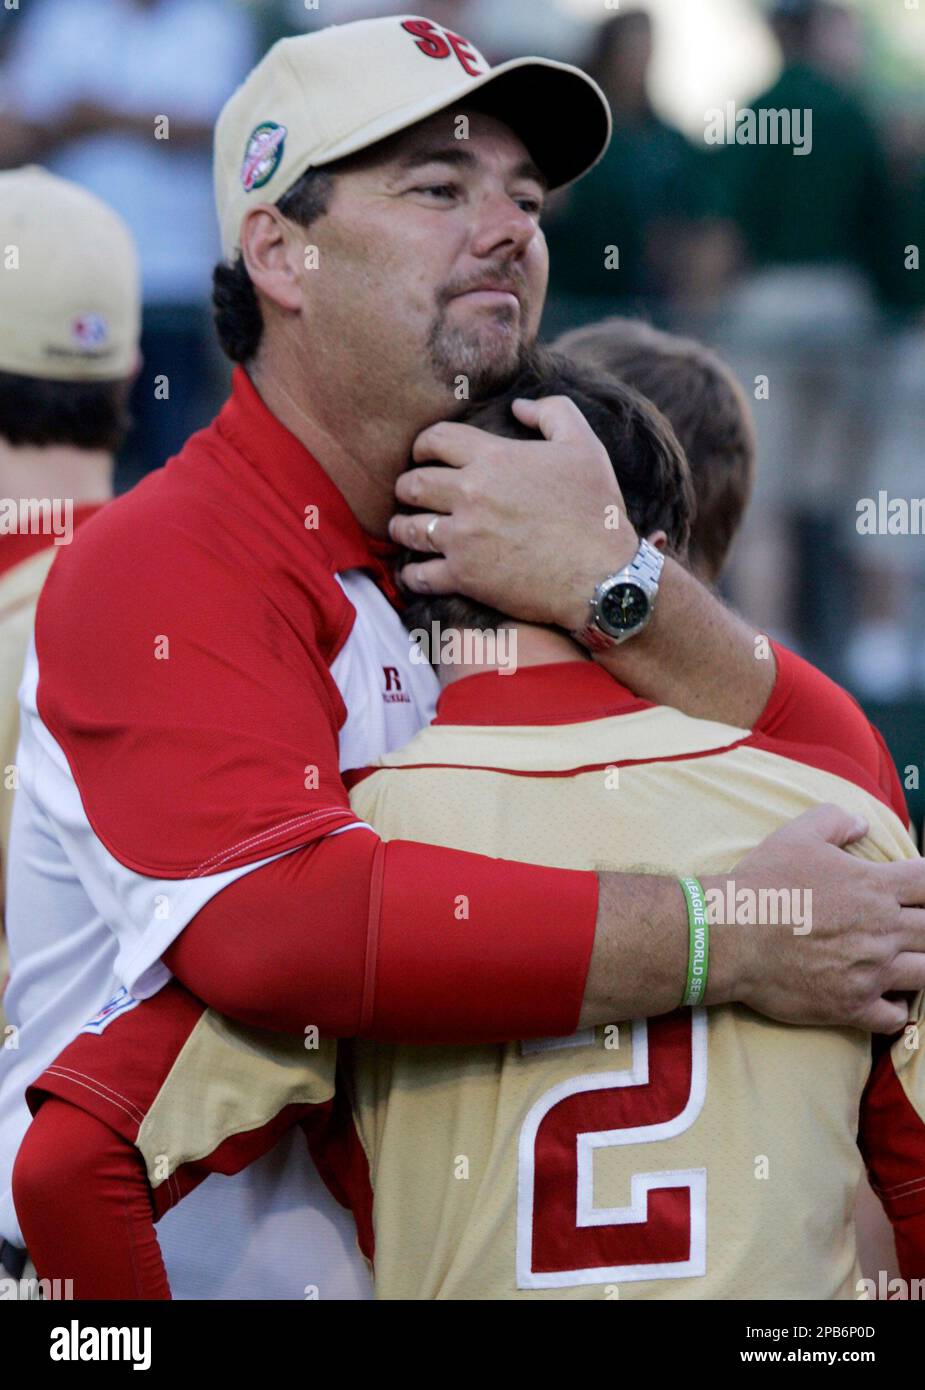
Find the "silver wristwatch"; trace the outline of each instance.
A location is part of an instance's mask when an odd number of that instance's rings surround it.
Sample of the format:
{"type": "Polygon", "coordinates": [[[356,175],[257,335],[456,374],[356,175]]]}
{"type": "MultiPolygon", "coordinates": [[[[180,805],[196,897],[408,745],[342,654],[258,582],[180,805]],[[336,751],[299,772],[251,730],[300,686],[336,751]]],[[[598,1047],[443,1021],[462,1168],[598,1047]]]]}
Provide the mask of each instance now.
{"type": "Polygon", "coordinates": [[[596,588],[590,603],[589,619],[584,628],[571,634],[591,652],[601,652],[618,645],[642,631],[651,618],[664,562],[663,554],[643,538],[632,562],[622,570],[604,579],[596,588]]]}

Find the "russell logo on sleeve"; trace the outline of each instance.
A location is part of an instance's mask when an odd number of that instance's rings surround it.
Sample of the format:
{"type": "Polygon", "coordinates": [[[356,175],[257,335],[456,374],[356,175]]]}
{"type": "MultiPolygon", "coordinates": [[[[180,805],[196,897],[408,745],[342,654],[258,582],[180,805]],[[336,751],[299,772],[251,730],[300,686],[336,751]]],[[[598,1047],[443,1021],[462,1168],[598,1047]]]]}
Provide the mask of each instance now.
{"type": "Polygon", "coordinates": [[[108,1025],[117,1017],[137,1007],[140,1001],[131,996],[123,986],[84,1026],[80,1031],[84,1033],[101,1034],[108,1025]]]}

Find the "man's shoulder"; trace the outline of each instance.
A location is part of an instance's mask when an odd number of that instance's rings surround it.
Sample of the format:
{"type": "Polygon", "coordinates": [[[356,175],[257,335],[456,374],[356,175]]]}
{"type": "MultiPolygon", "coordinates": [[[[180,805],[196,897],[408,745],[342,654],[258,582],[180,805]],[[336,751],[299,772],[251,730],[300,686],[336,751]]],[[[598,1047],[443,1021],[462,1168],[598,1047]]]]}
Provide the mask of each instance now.
{"type": "Polygon", "coordinates": [[[118,628],[121,616],[131,625],[169,620],[182,626],[196,608],[233,622],[263,612],[268,622],[298,620],[305,635],[317,634],[323,645],[324,630],[342,626],[347,600],[335,579],[326,553],[310,532],[296,525],[260,493],[260,479],[240,466],[213,427],[191,438],[181,453],[114,500],[75,532],[71,545],[62,547],[39,603],[38,634],[77,621],[91,633],[98,624],[118,628]],[[298,583],[286,582],[297,571],[298,583]]]}

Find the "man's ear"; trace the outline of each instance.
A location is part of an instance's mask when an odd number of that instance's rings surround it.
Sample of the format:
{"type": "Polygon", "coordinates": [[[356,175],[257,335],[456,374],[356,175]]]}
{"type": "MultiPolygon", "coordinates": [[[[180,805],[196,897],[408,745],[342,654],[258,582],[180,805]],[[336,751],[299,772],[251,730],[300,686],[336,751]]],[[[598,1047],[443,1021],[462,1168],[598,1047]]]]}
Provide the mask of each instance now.
{"type": "Polygon", "coordinates": [[[663,530],[656,530],[646,538],[651,545],[658,550],[663,552],[667,550],[668,540],[667,533],[663,530]]]}
{"type": "Polygon", "coordinates": [[[262,204],[249,210],[241,225],[241,250],[248,273],[253,284],[263,295],[284,310],[296,311],[301,307],[302,297],[298,258],[293,240],[287,233],[287,224],[274,206],[262,204]]]}

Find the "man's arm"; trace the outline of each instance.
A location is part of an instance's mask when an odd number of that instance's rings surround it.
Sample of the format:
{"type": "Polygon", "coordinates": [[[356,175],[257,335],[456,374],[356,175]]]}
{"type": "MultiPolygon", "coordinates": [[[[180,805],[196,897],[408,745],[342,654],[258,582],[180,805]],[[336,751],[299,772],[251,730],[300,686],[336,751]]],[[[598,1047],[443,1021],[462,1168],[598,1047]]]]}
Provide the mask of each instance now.
{"type": "MultiPolygon", "coordinates": [[[[224,888],[192,919],[163,957],[173,973],[192,993],[220,1012],[251,1026],[301,1034],[312,1024],[324,1034],[416,1043],[483,1043],[527,1037],[565,1035],[580,1027],[672,1011],[681,1002],[687,963],[687,916],[681,889],[675,879],[640,875],[582,873],[493,859],[435,846],[380,840],[370,831],[358,829],[276,860],[224,888]]],[[[907,1021],[905,1005],[882,997],[884,993],[924,987],[925,910],[902,904],[925,901],[925,863],[870,864],[838,849],[863,834],[865,825],[834,807],[820,807],[795,820],[742,859],[733,872],[739,886],[780,889],[796,882],[813,894],[813,930],[797,937],[789,928],[717,926],[712,931],[709,1003],[739,1001],[785,1022],[849,1024],[893,1032],[907,1021]]]]}
{"type": "Polygon", "coordinates": [[[715,720],[741,728],[751,728],[761,714],[773,690],[777,666],[769,642],[669,556],[664,563],[658,596],[651,620],[641,634],[613,649],[595,656],[597,663],[642,698],[674,707],[693,717],[715,720]]]}
{"type": "MultiPolygon", "coordinates": [[[[884,995],[925,986],[925,958],[917,954],[925,944],[925,910],[904,904],[922,902],[925,862],[916,859],[890,864],[873,864],[846,854],[843,848],[862,837],[867,825],[835,806],[820,806],[789,822],[741,859],[729,876],[702,879],[704,889],[724,888],[728,877],[757,893],[799,884],[813,894],[812,932],[797,936],[789,926],[712,925],[707,1004],[739,1002],[783,1022],[810,1024],[848,1024],[876,1032],[891,1033],[904,1026],[909,1015],[905,1002],[884,995]]],[[[625,1016],[645,1016],[676,1008],[683,992],[687,968],[686,910],[677,880],[602,873],[597,928],[579,1026],[611,1022],[614,991],[631,1006],[625,1016]]]]}

